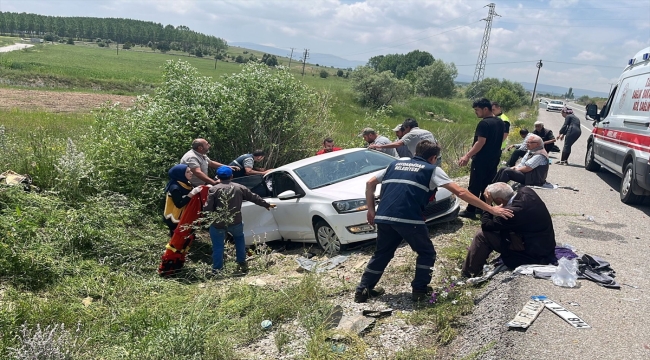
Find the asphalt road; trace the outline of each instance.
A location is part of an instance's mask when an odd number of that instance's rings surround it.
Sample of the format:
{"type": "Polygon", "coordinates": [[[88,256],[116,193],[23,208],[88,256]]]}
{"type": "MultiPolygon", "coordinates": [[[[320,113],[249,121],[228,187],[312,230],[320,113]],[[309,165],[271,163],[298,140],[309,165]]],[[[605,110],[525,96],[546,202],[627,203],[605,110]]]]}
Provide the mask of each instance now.
{"type": "MultiPolygon", "coordinates": [[[[619,198],[620,178],[604,170],[594,173],[584,169],[586,143],[592,124],[583,120],[582,137],[574,144],[569,166],[557,165],[559,154],[553,154],[553,163],[549,171],[548,182],[574,187],[580,191],[562,190],[537,190],[552,214],[557,244],[567,243],[577,248],[578,252],[600,256],[609,261],[616,272],[616,279],[622,286],[621,290],[606,289],[586,280],[580,280],[579,288],[564,288],[556,286],[550,281],[521,276],[506,281],[502,279],[488,297],[493,299],[495,306],[502,306],[506,321],[512,319],[532,295],[544,295],[573,312],[593,328],[576,329],[546,308],[527,331],[509,331],[504,323],[497,326],[493,335],[494,348],[479,358],[520,359],[555,359],[559,358],[578,359],[650,359],[650,268],[648,264],[650,249],[650,206],[631,206],[623,204],[619,198]],[[589,221],[586,216],[593,216],[594,221],[589,221]],[[504,305],[498,298],[507,300],[504,305]]],[[[540,111],[539,119],[557,135],[563,121],[560,113],[540,111]]],[[[584,106],[574,105],[578,117],[584,119],[584,106]]],[[[480,347],[489,344],[476,344],[480,347]]]]}

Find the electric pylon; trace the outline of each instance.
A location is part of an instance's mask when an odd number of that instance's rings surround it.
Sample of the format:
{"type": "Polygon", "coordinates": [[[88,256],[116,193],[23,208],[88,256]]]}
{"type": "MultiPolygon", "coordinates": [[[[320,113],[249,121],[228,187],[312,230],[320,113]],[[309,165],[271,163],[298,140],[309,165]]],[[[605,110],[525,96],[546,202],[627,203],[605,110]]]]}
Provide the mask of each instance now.
{"type": "Polygon", "coordinates": [[[495,11],[495,5],[493,2],[486,6],[489,7],[489,12],[487,18],[481,19],[486,21],[486,25],[480,50],[479,52],[473,80],[474,87],[470,91],[472,94],[472,98],[478,97],[483,94],[478,94],[477,87],[478,83],[482,81],[484,77],[485,68],[489,45],[489,41],[491,30],[493,20],[494,16],[500,16],[495,11]]]}

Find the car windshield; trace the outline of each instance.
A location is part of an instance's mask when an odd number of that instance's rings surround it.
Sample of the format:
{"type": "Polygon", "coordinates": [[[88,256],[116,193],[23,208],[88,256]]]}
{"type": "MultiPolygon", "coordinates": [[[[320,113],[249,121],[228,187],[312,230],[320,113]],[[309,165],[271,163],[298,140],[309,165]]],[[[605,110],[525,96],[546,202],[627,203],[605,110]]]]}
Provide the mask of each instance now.
{"type": "Polygon", "coordinates": [[[296,174],[309,189],[315,189],[336,183],[386,168],[395,158],[380,152],[369,150],[363,150],[342,155],[313,163],[294,170],[296,174]]]}
{"type": "Polygon", "coordinates": [[[561,101],[552,101],[549,103],[554,104],[563,104],[563,102],[561,101]]]}

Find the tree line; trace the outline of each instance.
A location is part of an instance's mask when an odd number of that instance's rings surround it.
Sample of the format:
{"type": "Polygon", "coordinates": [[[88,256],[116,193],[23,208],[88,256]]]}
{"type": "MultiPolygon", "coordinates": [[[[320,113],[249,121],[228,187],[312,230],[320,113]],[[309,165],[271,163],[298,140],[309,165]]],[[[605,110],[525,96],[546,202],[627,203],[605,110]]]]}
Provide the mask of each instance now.
{"type": "Polygon", "coordinates": [[[23,13],[0,12],[0,35],[31,37],[43,37],[47,35],[82,40],[108,39],[112,42],[127,43],[155,48],[165,51],[170,49],[192,53],[196,49],[202,49],[203,53],[216,54],[227,50],[227,43],[224,39],[194,31],[188,27],[181,25],[176,27],[153,22],[120,18],[67,17],[51,16],[23,13]]]}

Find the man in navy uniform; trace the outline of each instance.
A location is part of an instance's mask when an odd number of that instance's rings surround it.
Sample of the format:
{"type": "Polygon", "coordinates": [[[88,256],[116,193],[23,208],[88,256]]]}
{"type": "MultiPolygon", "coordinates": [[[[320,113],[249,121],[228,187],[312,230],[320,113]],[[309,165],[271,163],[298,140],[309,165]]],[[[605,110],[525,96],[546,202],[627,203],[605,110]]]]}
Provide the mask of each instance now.
{"type": "Polygon", "coordinates": [[[371,297],[377,297],[384,293],[383,289],[375,287],[402,240],[406,241],[417,254],[415,277],[412,283],[412,300],[417,301],[424,300],[431,293],[430,283],[436,255],[422,212],[424,208],[434,196],[438,186],[443,187],[469,203],[496,216],[507,218],[512,216],[512,211],[498,206],[490,206],[453,182],[441,168],[436,165],[441,149],[436,143],[423,139],[417,145],[414,158],[405,160],[397,160],[389,165],[385,170],[368,180],[366,185],[367,219],[369,224],[377,224],[377,236],[376,251],[368,263],[355,293],[355,302],[365,302],[371,297]],[[378,183],[382,183],[380,203],[375,212],[375,190],[378,183]]]}

